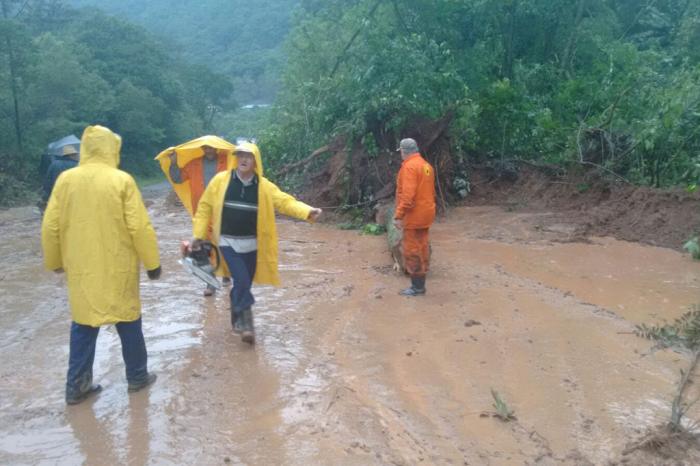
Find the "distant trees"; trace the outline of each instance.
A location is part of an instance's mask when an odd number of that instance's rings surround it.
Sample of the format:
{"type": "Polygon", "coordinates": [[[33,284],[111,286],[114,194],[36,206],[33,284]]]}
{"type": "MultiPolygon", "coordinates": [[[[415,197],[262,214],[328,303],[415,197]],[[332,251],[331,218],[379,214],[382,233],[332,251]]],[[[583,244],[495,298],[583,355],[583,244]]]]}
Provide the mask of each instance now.
{"type": "Polygon", "coordinates": [[[106,123],[125,137],[124,166],[139,171],[152,166],[148,160],[163,145],[205,132],[254,127],[229,111],[236,107],[232,94],[254,101],[270,99],[279,83],[282,87],[262,137],[274,162],[286,163],[301,159],[339,134],[363,143],[369,154],[377,155],[413,121],[451,115],[450,144],[461,159],[491,162],[517,158],[549,163],[595,165],[637,183],[659,186],[700,184],[700,75],[700,2],[689,0],[273,0],[136,1],[78,0],[0,0],[0,170],[25,177],[47,142],[92,122],[106,123]],[[68,4],[101,6],[147,26],[156,34],[93,10],[71,10],[68,4]],[[284,50],[278,46],[291,27],[284,50]]]}
{"type": "Polygon", "coordinates": [[[65,2],[75,6],[94,6],[138,24],[152,32],[165,47],[179,55],[183,61],[195,64],[203,64],[218,73],[225,74],[235,86],[235,98],[243,104],[264,102],[269,103],[273,100],[279,85],[279,76],[285,61],[281,46],[289,31],[292,12],[299,0],[182,0],[175,2],[168,0],[119,0],[70,0],[65,2]]]}
{"type": "Polygon", "coordinates": [[[195,67],[177,60],[145,30],[96,11],[74,11],[57,1],[0,0],[0,126],[0,171],[17,180],[39,183],[36,167],[41,153],[49,142],[70,133],[80,134],[85,125],[98,123],[107,125],[124,137],[122,165],[128,170],[145,173],[155,168],[151,158],[166,146],[201,134],[211,123],[212,109],[224,110],[233,107],[233,85],[228,77],[203,65],[195,67]]]}

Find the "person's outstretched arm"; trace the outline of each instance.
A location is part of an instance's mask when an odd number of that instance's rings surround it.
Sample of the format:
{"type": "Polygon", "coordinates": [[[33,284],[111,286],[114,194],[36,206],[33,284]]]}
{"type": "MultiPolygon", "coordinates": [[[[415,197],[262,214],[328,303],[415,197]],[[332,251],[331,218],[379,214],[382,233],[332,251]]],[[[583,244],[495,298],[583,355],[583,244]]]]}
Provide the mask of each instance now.
{"type": "Polygon", "coordinates": [[[274,183],[267,181],[269,183],[275,210],[285,215],[302,220],[306,220],[312,222],[316,221],[321,214],[323,210],[312,207],[298,200],[291,195],[280,190],[274,183]]]}
{"type": "Polygon", "coordinates": [[[186,181],[186,174],[184,177],[182,171],[177,163],[177,157],[175,152],[173,151],[169,156],[171,162],[169,170],[169,175],[172,181],[177,184],[180,184],[186,181]]]}

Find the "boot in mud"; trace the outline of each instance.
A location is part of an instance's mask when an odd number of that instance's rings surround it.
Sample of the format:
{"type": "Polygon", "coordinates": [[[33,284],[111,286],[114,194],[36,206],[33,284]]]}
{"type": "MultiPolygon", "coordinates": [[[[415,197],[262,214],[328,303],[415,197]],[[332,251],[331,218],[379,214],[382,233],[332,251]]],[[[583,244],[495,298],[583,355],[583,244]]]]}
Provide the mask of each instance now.
{"type": "Polygon", "coordinates": [[[78,404],[87,399],[92,395],[99,393],[102,389],[102,385],[96,384],[94,385],[90,385],[90,387],[83,391],[79,393],[75,393],[67,394],[65,400],[67,405],[74,405],[78,404]]]}
{"type": "Polygon", "coordinates": [[[411,277],[411,286],[399,292],[400,295],[405,296],[416,296],[425,295],[426,291],[425,284],[425,277],[411,277]]]}
{"type": "Polygon", "coordinates": [[[232,304],[231,306],[231,322],[234,333],[239,334],[243,333],[243,324],[242,320],[241,311],[236,309],[232,304]]]}
{"type": "Polygon", "coordinates": [[[157,375],[153,373],[148,373],[145,379],[139,382],[134,383],[128,382],[128,392],[131,393],[139,391],[149,386],[155,382],[157,378],[157,375]]]}
{"type": "Polygon", "coordinates": [[[241,337],[242,341],[251,344],[255,344],[255,336],[253,316],[252,309],[249,307],[241,310],[240,318],[242,326],[242,330],[241,337]]]}

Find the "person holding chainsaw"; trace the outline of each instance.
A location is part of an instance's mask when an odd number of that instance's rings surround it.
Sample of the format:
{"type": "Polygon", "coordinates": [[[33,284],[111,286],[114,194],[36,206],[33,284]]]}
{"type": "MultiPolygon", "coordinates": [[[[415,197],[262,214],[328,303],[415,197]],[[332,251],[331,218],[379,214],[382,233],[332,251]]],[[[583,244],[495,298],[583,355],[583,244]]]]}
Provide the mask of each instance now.
{"type": "Polygon", "coordinates": [[[161,271],[156,235],[134,179],[128,174],[118,169],[121,138],[106,127],[89,125],[84,131],[81,142],[81,159],[78,166],[60,175],[51,194],[42,222],[42,244],[45,268],[59,273],[65,271],[72,318],[65,400],[68,405],[77,404],[101,390],[101,385],[93,385],[93,367],[97,337],[101,326],[114,324],[121,340],[129,393],[141,390],[154,382],[157,376],[147,370],[147,354],[142,328],[139,282],[139,263],[143,263],[151,280],[159,278],[161,271]]]}
{"type": "Polygon", "coordinates": [[[251,292],[252,282],[279,286],[277,235],[275,221],[275,210],[290,217],[315,222],[323,211],[308,205],[283,192],[273,183],[263,176],[263,166],[259,149],[255,143],[241,142],[236,147],[234,169],[217,174],[211,181],[200,200],[193,222],[193,239],[191,245],[193,251],[199,250],[205,242],[209,224],[213,226],[211,237],[213,244],[218,247],[233,279],[233,287],[230,293],[231,303],[231,322],[235,333],[240,333],[243,341],[252,344],[255,340],[255,335],[252,308],[255,300],[251,292]]]}
{"type": "MultiPolygon", "coordinates": [[[[169,172],[170,177],[173,182],[179,184],[189,180],[190,184],[191,194],[192,211],[196,213],[199,201],[202,195],[212,178],[218,173],[227,169],[227,155],[223,152],[218,152],[216,148],[210,146],[202,145],[203,157],[194,159],[180,169],[177,163],[177,154],[174,150],[169,157],[171,162],[169,172]]],[[[212,296],[215,292],[216,288],[211,285],[207,285],[203,292],[204,296],[212,296]]],[[[223,277],[224,284],[230,283],[229,277],[223,277]]]]}

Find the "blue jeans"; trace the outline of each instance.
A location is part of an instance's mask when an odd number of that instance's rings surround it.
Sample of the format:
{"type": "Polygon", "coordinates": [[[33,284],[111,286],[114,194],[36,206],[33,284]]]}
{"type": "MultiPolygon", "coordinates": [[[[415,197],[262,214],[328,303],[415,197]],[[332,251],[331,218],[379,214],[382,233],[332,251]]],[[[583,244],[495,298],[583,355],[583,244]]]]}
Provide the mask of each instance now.
{"type": "MultiPolygon", "coordinates": [[[[69,366],[67,375],[66,392],[66,398],[77,397],[91,388],[93,377],[92,371],[94,361],[97,337],[100,329],[99,327],[92,327],[72,322],[70,336],[69,366]]],[[[142,330],[142,319],[129,322],[120,322],[115,325],[121,340],[122,354],[126,368],[126,377],[129,384],[138,384],[143,382],[148,378],[146,348],[142,330]]]]}
{"type": "Polygon", "coordinates": [[[232,312],[237,314],[243,309],[251,307],[255,301],[251,291],[252,283],[256,271],[257,251],[253,251],[248,253],[237,253],[230,247],[221,247],[221,252],[231,273],[231,277],[233,281],[233,286],[230,293],[232,312]]]}

